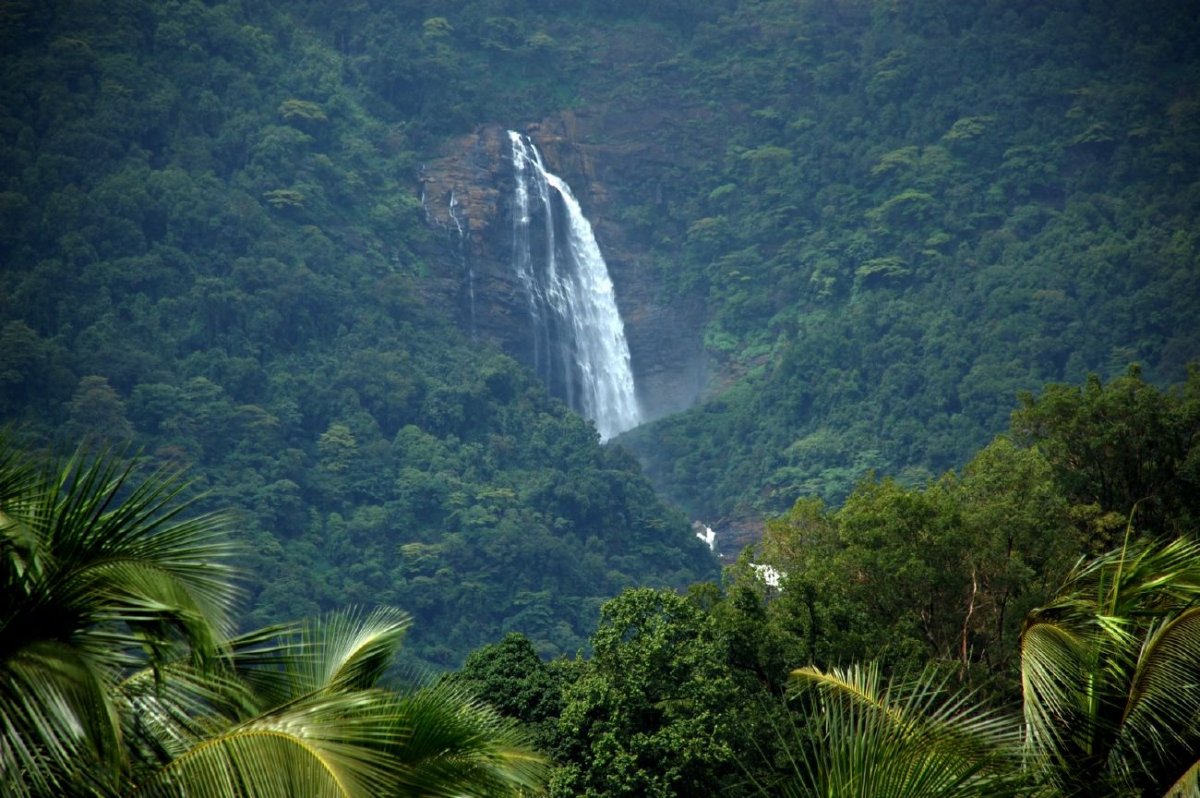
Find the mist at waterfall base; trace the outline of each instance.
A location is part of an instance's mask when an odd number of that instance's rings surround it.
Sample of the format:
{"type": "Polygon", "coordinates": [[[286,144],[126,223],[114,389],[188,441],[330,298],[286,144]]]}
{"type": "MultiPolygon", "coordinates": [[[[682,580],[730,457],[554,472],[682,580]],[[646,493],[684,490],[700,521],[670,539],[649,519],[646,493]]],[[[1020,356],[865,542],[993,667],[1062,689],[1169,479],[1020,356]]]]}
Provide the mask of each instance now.
{"type": "Polygon", "coordinates": [[[590,225],[566,182],[546,170],[539,152],[527,137],[509,130],[515,183],[512,209],[514,269],[526,294],[532,326],[533,366],[552,393],[595,423],[602,442],[638,425],[642,419],[631,367],[629,349],[608,270],[590,225]]]}

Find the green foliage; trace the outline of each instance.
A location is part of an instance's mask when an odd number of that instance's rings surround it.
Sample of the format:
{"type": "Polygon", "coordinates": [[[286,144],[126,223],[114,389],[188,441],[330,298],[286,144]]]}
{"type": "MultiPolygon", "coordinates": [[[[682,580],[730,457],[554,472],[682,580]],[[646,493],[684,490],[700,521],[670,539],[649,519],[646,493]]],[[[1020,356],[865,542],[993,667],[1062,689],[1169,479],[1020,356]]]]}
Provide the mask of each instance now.
{"type": "Polygon", "coordinates": [[[1200,515],[1200,453],[1195,447],[1200,435],[1200,368],[1191,367],[1186,384],[1166,393],[1145,382],[1139,369],[1132,366],[1126,375],[1104,384],[1093,374],[1084,386],[1049,385],[1037,398],[1025,393],[1021,398],[1021,406],[1013,415],[1013,429],[1024,441],[1037,446],[1054,466],[1056,477],[1073,503],[1094,508],[1087,531],[1097,551],[1113,546],[1129,515],[1134,515],[1139,529],[1167,537],[1194,534],[1200,515]]]}
{"type": "Polygon", "coordinates": [[[867,795],[874,796],[932,796],[936,797],[1026,795],[1028,788],[1021,770],[1021,728],[1012,718],[974,706],[970,695],[952,690],[949,677],[930,668],[913,679],[884,679],[877,663],[826,672],[807,667],[793,672],[795,693],[816,695],[804,713],[804,734],[812,743],[797,752],[796,775],[780,794],[800,796],[867,795]]]}
{"type": "MultiPolygon", "coordinates": [[[[1198,131],[1196,15],[1170,2],[1145,15],[1112,3],[1092,6],[749,2],[427,3],[121,3],[114,11],[58,0],[1,10],[0,185],[0,413],[50,440],[60,430],[137,442],[159,464],[195,463],[198,482],[239,511],[256,584],[246,622],[260,624],[370,598],[411,608],[419,620],[407,655],[443,667],[505,630],[525,631],[541,656],[583,647],[603,599],[634,583],[681,586],[712,571],[679,515],[661,506],[626,455],[598,447],[590,430],[548,399],[512,362],[461,337],[424,290],[435,250],[414,191],[416,169],[448,136],[487,121],[529,122],[577,108],[599,137],[624,137],[630,119],[686,119],[660,142],[606,140],[622,167],[597,164],[614,194],[630,198],[626,218],[663,279],[664,296],[703,300],[714,385],[706,404],[627,435],[655,483],[697,518],[763,517],[812,494],[838,506],[872,470],[899,480],[862,491],[834,542],[876,569],[902,564],[897,579],[957,564],[957,581],[928,589],[962,611],[969,569],[953,535],[995,552],[1004,540],[973,531],[1002,512],[949,484],[912,496],[906,487],[963,463],[1006,422],[1013,394],[1053,381],[1109,378],[1137,359],[1152,384],[1176,380],[1196,353],[1198,131]],[[926,559],[864,544],[875,527],[931,540],[926,559]]],[[[1173,443],[1179,464],[1134,480],[1074,519],[1103,549],[1135,500],[1149,528],[1156,514],[1191,524],[1189,450],[1173,443]]],[[[961,653],[961,624],[909,611],[902,645],[961,653]]],[[[1028,564],[1006,552],[993,584],[1018,584],[1054,557],[1042,550],[1028,564]]],[[[1165,406],[1164,437],[1189,434],[1187,412],[1165,406]]],[[[1063,481],[1062,462],[1051,434],[1043,449],[1063,481]]],[[[788,644],[821,647],[806,631],[788,644]]]]}
{"type": "Polygon", "coordinates": [[[1089,8],[941,2],[907,5],[760,2],[735,4],[675,46],[671,70],[652,74],[658,104],[687,87],[680,113],[702,108],[715,135],[704,141],[704,165],[671,177],[679,200],[659,209],[656,227],[671,234],[654,255],[675,263],[676,287],[703,293],[709,312],[703,339],[719,375],[705,404],[626,435],[658,488],[703,519],[760,517],[785,510],[798,495],[816,494],[838,504],[871,466],[913,481],[962,464],[1005,425],[1012,396],[1050,382],[1116,377],[1132,360],[1145,364],[1147,380],[1159,386],[1182,378],[1187,362],[1200,354],[1194,296],[1200,295],[1197,238],[1197,116],[1181,102],[1200,65],[1195,17],[1180,3],[1159,4],[1148,20],[1114,3],[1089,8]],[[822,456],[798,457],[792,445],[818,434],[827,437],[822,456]]]}
{"type": "Polygon", "coordinates": [[[953,795],[1160,796],[1189,795],[1196,789],[1196,691],[1193,677],[1198,670],[1195,607],[1197,550],[1195,542],[1179,539],[1167,543],[1136,541],[1092,559],[1082,559],[1053,600],[1027,614],[1020,641],[1025,727],[1015,718],[975,703],[972,693],[951,689],[948,674],[928,667],[918,679],[884,678],[878,663],[826,671],[811,666],[793,672],[800,712],[781,733],[789,756],[777,769],[782,781],[758,783],[764,794],[807,795],[953,795]]]}
{"type": "Polygon", "coordinates": [[[706,614],[682,597],[665,591],[631,590],[604,605],[599,628],[592,639],[593,656],[564,691],[558,731],[568,739],[562,763],[551,779],[551,795],[670,796],[692,794],[729,782],[737,772],[734,720],[738,703],[745,695],[727,666],[723,642],[706,614]]]}
{"type": "Polygon", "coordinates": [[[921,488],[907,488],[890,479],[867,478],[858,485],[839,510],[829,511],[816,499],[799,500],[788,514],[768,522],[761,547],[751,556],[785,574],[780,593],[767,607],[768,616],[804,649],[805,657],[823,666],[854,660],[877,659],[888,667],[920,668],[927,660],[957,661],[961,675],[993,680],[992,689],[1013,690],[1016,642],[1023,613],[1048,597],[1082,545],[1073,525],[1075,516],[1053,476],[1051,466],[1036,449],[1017,448],[1007,438],[998,438],[958,474],[951,473],[921,488]]]}
{"type": "Polygon", "coordinates": [[[418,624],[402,655],[409,665],[455,666],[470,649],[511,629],[526,632],[544,656],[584,647],[602,601],[630,584],[683,585],[712,574],[715,567],[682,518],[656,499],[629,456],[600,449],[593,430],[550,399],[514,362],[459,335],[446,308],[429,307],[421,280],[435,251],[413,186],[423,144],[482,117],[533,109],[537,86],[570,94],[569,65],[582,63],[552,18],[540,23],[460,3],[442,10],[301,2],[287,8],[224,2],[122,3],[109,14],[68,0],[56,0],[17,15],[0,59],[0,162],[6,182],[0,195],[0,315],[0,415],[47,443],[64,434],[135,444],[157,465],[190,465],[210,504],[234,507],[253,585],[242,623],[248,628],[331,610],[347,603],[386,603],[411,609],[418,624]]]}
{"type": "Polygon", "coordinates": [[[1194,676],[1200,669],[1200,610],[1196,607],[1200,548],[1192,541],[1177,539],[1164,543],[1136,541],[1078,565],[1054,601],[1030,613],[1020,636],[1028,744],[1062,795],[1130,794],[1153,795],[1186,794],[1195,788],[1198,734],[1195,721],[1200,699],[1194,676]]]}
{"type": "Polygon", "coordinates": [[[528,638],[518,633],[509,633],[500,642],[483,646],[469,654],[460,670],[443,676],[443,681],[476,697],[503,716],[518,720],[529,733],[532,741],[541,752],[555,754],[561,742],[557,724],[563,708],[563,691],[566,678],[560,661],[551,666],[541,659],[528,638]]]}
{"type": "Polygon", "coordinates": [[[0,442],[0,720],[5,731],[0,753],[0,776],[6,795],[38,797],[57,795],[341,796],[457,794],[466,791],[508,796],[541,785],[543,766],[514,727],[460,692],[441,687],[401,694],[380,687],[408,625],[408,616],[392,609],[333,615],[295,627],[272,627],[231,639],[235,547],[225,537],[227,518],[207,514],[188,519],[178,478],[159,472],[141,480],[118,457],[78,455],[60,466],[44,467],[18,450],[7,436],[0,442]]]}
{"type": "MultiPolygon", "coordinates": [[[[511,714],[532,719],[556,767],[551,788],[559,794],[693,794],[693,778],[731,795],[840,795],[846,793],[937,795],[1163,795],[1192,789],[1195,776],[1195,628],[1196,544],[1190,540],[1133,543],[1095,558],[1074,559],[1096,543],[1088,533],[1101,511],[1079,493],[1070,464],[1056,463],[1051,448],[999,436],[965,467],[915,489],[870,475],[833,511],[818,498],[802,499],[785,515],[768,523],[763,540],[726,569],[725,588],[695,584],[687,597],[645,590],[628,591],[604,607],[591,659],[542,666],[527,641],[512,637],[471,657],[462,678],[511,714]],[[804,661],[818,663],[792,675],[807,685],[781,704],[790,667],[804,661]],[[707,730],[704,768],[691,758],[697,753],[695,723],[707,730]],[[1024,694],[1025,724],[1001,709],[1024,694]],[[762,577],[764,564],[780,571],[777,585],[762,577]],[[837,662],[873,662],[840,670],[837,662]]],[[[1146,419],[1186,405],[1192,388],[1160,393],[1132,375],[1107,390],[1092,380],[1093,404],[1108,390],[1108,412],[1075,417],[1090,406],[1079,392],[1059,386],[1013,415],[1015,428],[1044,417],[1039,442],[1068,431],[1114,443],[1109,455],[1123,457],[1120,431],[1157,428],[1146,419]]],[[[1150,471],[1176,455],[1159,446],[1143,466],[1150,471]]],[[[1187,507],[1171,502],[1164,520],[1171,525],[1187,507]]]]}
{"type": "Polygon", "coordinates": [[[132,466],[109,454],[91,457],[81,453],[58,465],[45,465],[22,453],[8,432],[0,441],[0,652],[0,721],[6,742],[0,747],[0,774],[6,795],[45,796],[113,788],[128,771],[127,752],[123,750],[120,681],[124,673],[143,662],[159,669],[181,649],[199,666],[212,662],[233,625],[233,548],[224,535],[229,518],[212,515],[180,518],[187,506],[177,501],[184,487],[177,477],[163,472],[138,480],[132,466]]]}

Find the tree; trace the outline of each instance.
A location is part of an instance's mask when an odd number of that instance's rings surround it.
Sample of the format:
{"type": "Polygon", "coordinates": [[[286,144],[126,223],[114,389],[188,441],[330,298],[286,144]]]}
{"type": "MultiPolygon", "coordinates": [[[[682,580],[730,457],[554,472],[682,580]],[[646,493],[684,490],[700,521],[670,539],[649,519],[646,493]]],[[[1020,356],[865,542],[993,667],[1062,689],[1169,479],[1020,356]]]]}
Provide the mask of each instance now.
{"type": "Polygon", "coordinates": [[[76,456],[54,470],[39,470],[5,438],[0,439],[0,744],[0,776],[5,795],[286,796],[503,795],[539,787],[543,765],[515,728],[459,690],[442,686],[400,694],[380,683],[408,626],[408,616],[393,609],[336,614],[295,626],[273,627],[233,638],[234,548],[225,537],[226,518],[214,514],[185,519],[179,477],[158,473],[138,482],[133,466],[112,455],[76,456]]]}
{"type": "Polygon", "coordinates": [[[1200,544],[1183,538],[1168,542],[1136,541],[1077,565],[1056,598],[1027,615],[1020,640],[1025,726],[973,703],[969,692],[945,692],[946,678],[929,669],[917,679],[883,681],[878,664],[826,671],[811,667],[792,672],[797,694],[810,701],[802,706],[803,730],[784,743],[791,764],[784,790],[793,795],[907,795],[936,796],[1025,794],[1122,798],[1196,795],[1200,782],[1200,544]]]}
{"type": "Polygon", "coordinates": [[[124,403],[105,377],[96,374],[82,378],[67,408],[69,413],[68,433],[77,438],[92,436],[101,441],[113,444],[125,443],[133,438],[133,429],[126,417],[124,403]]]}
{"type": "Polygon", "coordinates": [[[1195,793],[1200,767],[1200,615],[1200,545],[1183,538],[1166,543],[1136,541],[1077,566],[1054,601],[1029,613],[1020,639],[1027,741],[1031,754],[1043,763],[1052,784],[1065,795],[1160,796],[1195,793]]]}
{"type": "Polygon", "coordinates": [[[181,516],[189,503],[180,500],[185,484],[163,472],[139,482],[134,479],[134,466],[115,457],[75,455],[59,467],[40,467],[16,450],[9,434],[0,439],[0,726],[0,772],[5,794],[23,796],[68,794],[74,790],[114,789],[129,770],[124,749],[118,686],[123,674],[136,667],[160,668],[172,652],[182,647],[197,666],[210,663],[233,628],[232,609],[238,592],[233,582],[232,547],[224,534],[227,519],[217,515],[181,516]]]}
{"type": "Polygon", "coordinates": [[[443,677],[445,682],[464,688],[504,716],[519,720],[530,732],[540,751],[551,753],[558,746],[557,721],[563,707],[563,674],[561,668],[553,669],[539,657],[530,640],[520,633],[511,632],[499,642],[477,649],[468,656],[461,670],[443,677]]]}
{"type": "Polygon", "coordinates": [[[709,618],[686,599],[668,591],[632,589],[603,605],[600,626],[592,639],[595,655],[572,684],[566,686],[559,730],[568,740],[565,766],[557,769],[552,782],[552,796],[643,796],[656,798],[701,794],[737,774],[732,710],[744,699],[726,665],[727,658],[709,618]]]}
{"type": "Polygon", "coordinates": [[[1104,384],[1093,374],[1082,388],[1051,384],[1037,399],[1028,393],[1021,397],[1021,407],[1013,413],[1012,429],[1021,441],[1038,446],[1053,465],[1060,483],[1073,503],[1095,506],[1091,526],[1095,546],[1102,551],[1117,544],[1124,519],[1136,508],[1140,528],[1165,538],[1178,534],[1192,534],[1200,514],[1200,400],[1200,367],[1191,367],[1186,385],[1173,391],[1162,391],[1143,380],[1139,367],[1131,366],[1126,375],[1104,384]]]}
{"type": "Polygon", "coordinates": [[[1049,597],[1078,552],[1066,502],[1044,458],[1035,450],[1017,447],[1002,436],[977,455],[958,475],[952,472],[922,487],[906,487],[890,479],[861,481],[838,512],[828,512],[819,500],[799,500],[787,514],[768,522],[757,559],[784,574],[782,589],[771,601],[769,615],[808,647],[809,660],[821,665],[875,657],[885,667],[918,667],[929,658],[958,661],[964,674],[977,670],[985,677],[1007,676],[1014,693],[1016,674],[1012,655],[1024,613],[1049,597]]]}

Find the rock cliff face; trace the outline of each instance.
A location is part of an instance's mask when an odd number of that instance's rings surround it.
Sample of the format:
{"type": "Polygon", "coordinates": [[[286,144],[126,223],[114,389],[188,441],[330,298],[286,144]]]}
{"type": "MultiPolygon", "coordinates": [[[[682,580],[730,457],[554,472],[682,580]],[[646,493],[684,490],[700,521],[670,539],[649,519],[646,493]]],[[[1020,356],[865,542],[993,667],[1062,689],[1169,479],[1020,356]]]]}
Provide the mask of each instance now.
{"type": "MultiPolygon", "coordinates": [[[[708,378],[701,337],[704,309],[699,297],[668,297],[648,266],[646,252],[616,221],[624,207],[663,202],[668,170],[675,167],[668,145],[650,139],[656,120],[636,117],[646,135],[639,137],[611,130],[621,118],[603,114],[565,113],[522,128],[540,149],[548,169],[566,179],[591,222],[611,274],[628,341],[639,399],[648,420],[692,405],[704,390],[708,378]]],[[[444,243],[431,257],[430,300],[454,305],[461,326],[477,338],[497,344],[527,365],[532,362],[532,329],[526,296],[513,267],[513,205],[514,179],[509,139],[503,126],[488,126],[451,142],[438,158],[426,164],[419,175],[426,217],[444,243]]]]}

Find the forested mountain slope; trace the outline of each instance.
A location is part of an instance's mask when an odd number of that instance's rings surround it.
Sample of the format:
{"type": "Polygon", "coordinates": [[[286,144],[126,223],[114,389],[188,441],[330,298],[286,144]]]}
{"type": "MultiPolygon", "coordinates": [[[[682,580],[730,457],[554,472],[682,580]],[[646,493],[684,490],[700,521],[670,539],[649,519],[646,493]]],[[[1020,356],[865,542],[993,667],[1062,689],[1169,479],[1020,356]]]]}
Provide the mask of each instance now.
{"type": "Polygon", "coordinates": [[[1181,380],[1187,361],[1199,355],[1200,230],[1200,54],[1196,15],[1188,3],[922,3],[740,4],[716,25],[699,27],[679,57],[693,77],[682,91],[720,102],[727,145],[671,215],[686,232],[672,243],[677,279],[702,283],[710,304],[706,343],[727,374],[747,377],[699,408],[630,435],[661,487],[707,517],[778,510],[799,495],[816,494],[837,501],[868,468],[918,478],[962,462],[1004,423],[1015,394],[1050,381],[1081,381],[1087,373],[1119,374],[1130,361],[1142,361],[1151,380],[1181,380]]]}
{"type": "Polygon", "coordinates": [[[246,627],[357,603],[402,606],[417,618],[409,656],[445,666],[509,628],[524,631],[549,655],[582,647],[602,601],[630,584],[680,585],[711,573],[713,561],[681,515],[662,506],[623,450],[599,447],[594,429],[554,400],[512,360],[457,333],[446,309],[428,305],[421,288],[425,265],[416,252],[430,240],[414,189],[416,153],[404,122],[373,117],[345,59],[282,3],[5,3],[1,109],[0,414],[34,445],[132,441],[153,465],[187,465],[213,505],[238,508],[251,585],[246,627]]]}
{"type": "Polygon", "coordinates": [[[1177,382],[1199,350],[1200,24],[1188,2],[906,2],[755,0],[548,3],[535,0],[375,2],[13,2],[0,8],[0,414],[38,440],[83,436],[135,441],[155,463],[194,463],[198,486],[242,510],[255,583],[247,626],[352,602],[391,602],[417,614],[413,653],[444,665],[503,628],[527,632],[544,655],[581,646],[603,598],[632,583],[685,585],[713,567],[678,513],[663,507],[620,447],[600,448],[590,427],[553,400],[520,365],[457,329],[438,285],[451,254],[419,205],[420,166],[452,138],[489,124],[521,129],[569,111],[607,183],[558,163],[601,232],[621,231],[617,298],[634,270],[660,302],[699,304],[693,336],[702,340],[711,381],[703,403],[623,436],[659,487],[696,517],[760,517],[813,493],[837,503],[870,468],[916,480],[962,463],[1004,425],[1018,390],[1120,372],[1134,359],[1156,383],[1177,382]]]}
{"type": "MultiPolygon", "coordinates": [[[[756,516],[784,509],[800,493],[838,501],[871,468],[920,480],[964,461],[1004,425],[1016,394],[1051,381],[1080,381],[1090,372],[1114,377],[1136,360],[1159,385],[1182,379],[1186,363],[1200,354],[1197,178],[1200,167],[1200,39],[1193,7],[1187,2],[798,2],[543,3],[499,1],[357,6],[335,19],[310,3],[307,20],[327,26],[383,117],[404,119],[430,141],[487,124],[534,127],[560,155],[556,166],[588,200],[603,241],[619,254],[614,280],[636,309],[648,282],[665,304],[701,301],[707,310],[690,334],[703,341],[711,380],[706,403],[626,435],[657,486],[698,517],[756,516]]],[[[634,321],[633,344],[648,336],[634,321]]]]}

